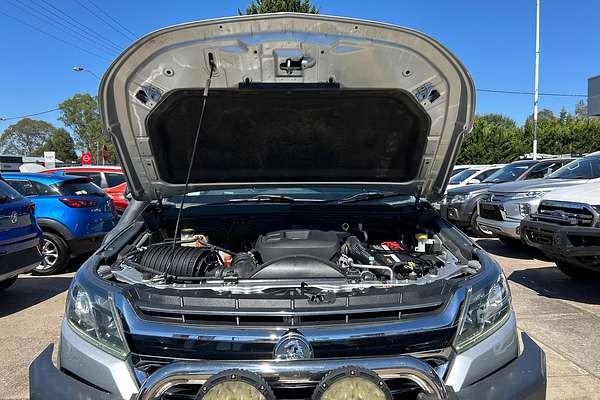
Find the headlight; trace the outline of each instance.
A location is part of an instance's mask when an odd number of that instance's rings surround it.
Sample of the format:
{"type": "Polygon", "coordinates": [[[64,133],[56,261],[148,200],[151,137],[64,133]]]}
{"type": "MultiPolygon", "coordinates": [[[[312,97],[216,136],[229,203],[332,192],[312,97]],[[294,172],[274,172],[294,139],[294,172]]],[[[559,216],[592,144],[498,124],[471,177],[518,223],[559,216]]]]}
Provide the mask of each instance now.
{"type": "Polygon", "coordinates": [[[531,191],[527,192],[515,193],[512,197],[513,199],[528,198],[537,198],[541,197],[549,191],[531,191]]]}
{"type": "Polygon", "coordinates": [[[105,293],[101,294],[90,289],[86,290],[79,284],[74,284],[69,292],[68,297],[66,311],[66,317],[69,324],[73,329],[77,333],[86,340],[98,347],[113,355],[122,359],[126,358],[128,352],[126,346],[122,328],[120,321],[117,317],[117,311],[113,297],[105,293]]]}
{"type": "Polygon", "coordinates": [[[465,302],[454,346],[457,351],[461,352],[477,344],[486,338],[494,332],[508,320],[511,310],[511,294],[504,274],[500,273],[498,277],[494,283],[478,289],[469,289],[465,302]]]}
{"type": "Polygon", "coordinates": [[[465,201],[469,198],[469,195],[455,195],[457,196],[453,196],[450,200],[450,204],[457,203],[461,203],[465,201]]]}

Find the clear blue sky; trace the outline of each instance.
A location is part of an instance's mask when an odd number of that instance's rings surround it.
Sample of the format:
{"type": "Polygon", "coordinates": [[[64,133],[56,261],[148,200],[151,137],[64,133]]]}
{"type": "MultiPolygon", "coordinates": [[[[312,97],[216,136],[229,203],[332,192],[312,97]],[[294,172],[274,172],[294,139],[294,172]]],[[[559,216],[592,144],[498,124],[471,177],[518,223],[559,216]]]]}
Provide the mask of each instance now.
{"type": "MultiPolygon", "coordinates": [[[[0,70],[1,74],[0,117],[11,117],[50,109],[77,92],[96,93],[98,81],[89,74],[72,72],[72,66],[81,65],[101,75],[116,54],[78,37],[68,28],[75,29],[74,20],[86,26],[89,35],[99,35],[124,48],[133,40],[118,33],[82,6],[109,20],[87,0],[1,0],[0,5],[0,70]],[[49,10],[62,16],[56,9],[66,12],[73,20],[62,30],[55,24],[44,23],[39,13],[52,16],[49,10]],[[58,41],[8,17],[2,13],[16,17],[35,27],[82,48],[103,55],[103,59],[58,41]]],[[[342,1],[314,0],[323,14],[348,16],[383,21],[419,30],[433,36],[457,54],[473,75],[477,88],[533,91],[534,32],[535,0],[412,0],[379,1],[349,0],[342,1]]],[[[540,91],[582,94],[587,93],[587,78],[600,74],[600,29],[596,21],[600,11],[600,0],[542,0],[540,91]]],[[[130,30],[141,35],[164,26],[194,20],[234,15],[238,7],[244,9],[249,0],[147,0],[141,1],[109,0],[91,0],[130,30]]],[[[522,123],[532,110],[532,96],[504,95],[479,92],[477,113],[501,112],[522,123]]],[[[541,97],[540,106],[558,112],[564,105],[572,112],[578,98],[541,97]]],[[[57,124],[57,112],[38,117],[57,124]]],[[[0,121],[0,130],[6,128],[12,121],[0,121]]]]}

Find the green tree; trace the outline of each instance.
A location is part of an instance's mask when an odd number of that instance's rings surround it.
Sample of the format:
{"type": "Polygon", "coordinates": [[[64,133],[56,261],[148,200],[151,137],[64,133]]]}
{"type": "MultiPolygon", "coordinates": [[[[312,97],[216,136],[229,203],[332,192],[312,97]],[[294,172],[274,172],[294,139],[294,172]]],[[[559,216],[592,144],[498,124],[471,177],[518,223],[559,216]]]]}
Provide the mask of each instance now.
{"type": "Polygon", "coordinates": [[[69,133],[63,128],[57,128],[52,134],[45,143],[32,153],[33,156],[42,156],[45,151],[54,151],[57,159],[66,162],[76,161],[78,157],[75,151],[75,144],[73,139],[69,133]]]}
{"type": "Polygon", "coordinates": [[[515,121],[505,116],[498,114],[485,114],[487,115],[476,116],[471,134],[467,137],[462,146],[459,156],[458,163],[463,164],[486,164],[508,162],[515,160],[518,156],[524,152],[524,140],[522,131],[517,125],[515,121]]]}
{"type": "MultiPolygon", "coordinates": [[[[249,15],[252,14],[259,14],[283,12],[292,12],[318,14],[320,10],[308,0],[252,0],[246,10],[245,14],[249,15]]],[[[239,8],[238,10],[238,14],[244,14],[239,8]]]]}
{"type": "Polygon", "coordinates": [[[98,154],[102,152],[102,147],[106,145],[109,151],[109,162],[114,163],[117,161],[116,153],[110,137],[102,132],[97,100],[94,96],[79,93],[61,103],[59,107],[61,114],[59,118],[74,134],[76,147],[82,151],[88,151],[93,154],[96,164],[100,162],[98,154]]]}
{"type": "Polygon", "coordinates": [[[30,155],[41,146],[49,139],[56,129],[53,125],[45,121],[39,120],[33,120],[28,118],[24,118],[6,128],[0,137],[0,152],[7,154],[26,155],[30,155]]]}

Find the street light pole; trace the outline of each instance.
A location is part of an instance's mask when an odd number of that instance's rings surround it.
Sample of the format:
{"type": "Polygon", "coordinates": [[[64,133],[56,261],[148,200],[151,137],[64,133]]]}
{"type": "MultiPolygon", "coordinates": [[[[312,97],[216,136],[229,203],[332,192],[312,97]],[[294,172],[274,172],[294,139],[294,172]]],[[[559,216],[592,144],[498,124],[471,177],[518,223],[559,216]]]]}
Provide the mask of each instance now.
{"type": "Polygon", "coordinates": [[[533,159],[537,161],[538,143],[538,113],[539,91],[539,67],[540,45],[540,0],[536,0],[536,19],[535,60],[534,85],[534,111],[533,118],[534,128],[533,151],[533,159]]]}
{"type": "Polygon", "coordinates": [[[80,66],[76,66],[71,69],[75,72],[86,72],[94,77],[98,80],[100,81],[101,79],[99,75],[90,70],[80,66]]]}

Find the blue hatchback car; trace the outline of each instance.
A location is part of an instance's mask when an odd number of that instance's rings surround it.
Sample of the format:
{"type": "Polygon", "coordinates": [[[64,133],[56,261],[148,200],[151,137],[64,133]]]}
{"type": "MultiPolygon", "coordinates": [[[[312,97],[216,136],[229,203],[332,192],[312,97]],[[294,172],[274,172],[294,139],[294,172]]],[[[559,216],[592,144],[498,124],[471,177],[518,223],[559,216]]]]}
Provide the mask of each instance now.
{"type": "Polygon", "coordinates": [[[34,213],[35,207],[33,203],[22,196],[5,182],[0,179],[0,291],[6,289],[15,282],[19,274],[29,272],[38,266],[41,260],[40,252],[42,241],[42,232],[36,223],[34,213]]]}
{"type": "Polygon", "coordinates": [[[52,174],[24,173],[5,173],[1,175],[6,182],[24,196],[30,199],[35,205],[37,222],[43,232],[42,263],[32,271],[39,275],[49,275],[62,271],[67,265],[71,257],[94,251],[100,244],[105,234],[116,225],[116,213],[112,201],[103,191],[86,177],[52,174]]]}

